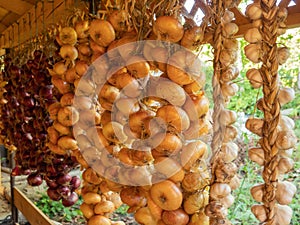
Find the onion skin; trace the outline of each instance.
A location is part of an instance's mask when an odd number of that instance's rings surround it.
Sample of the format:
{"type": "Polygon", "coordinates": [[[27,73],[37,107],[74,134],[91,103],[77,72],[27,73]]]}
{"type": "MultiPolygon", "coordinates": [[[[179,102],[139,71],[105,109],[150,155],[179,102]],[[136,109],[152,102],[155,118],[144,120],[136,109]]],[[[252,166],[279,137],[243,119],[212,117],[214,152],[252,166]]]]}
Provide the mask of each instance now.
{"type": "Polygon", "coordinates": [[[184,30],[182,25],[181,25],[177,19],[171,16],[161,16],[156,19],[156,20],[153,27],[153,32],[162,40],[174,42],[177,42],[181,40],[184,34],[184,30]]]}

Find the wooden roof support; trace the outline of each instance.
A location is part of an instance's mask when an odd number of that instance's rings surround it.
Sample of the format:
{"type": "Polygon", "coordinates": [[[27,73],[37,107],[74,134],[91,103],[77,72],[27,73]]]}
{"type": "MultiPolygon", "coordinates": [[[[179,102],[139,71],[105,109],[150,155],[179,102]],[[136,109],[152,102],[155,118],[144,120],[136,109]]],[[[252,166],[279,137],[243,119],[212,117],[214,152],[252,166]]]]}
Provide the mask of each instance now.
{"type": "Polygon", "coordinates": [[[32,4],[29,3],[25,1],[15,0],[7,0],[5,1],[0,1],[0,7],[2,7],[19,15],[22,15],[32,7],[32,4]]]}
{"type": "Polygon", "coordinates": [[[42,2],[38,2],[36,6],[38,8],[33,7],[24,15],[18,20],[20,28],[20,33],[18,33],[18,29],[14,29],[14,25],[9,27],[1,34],[4,34],[6,38],[0,39],[0,48],[8,48],[18,46],[18,36],[20,36],[21,44],[30,39],[30,34],[35,36],[37,29],[39,33],[43,31],[43,27],[47,28],[50,24],[57,23],[66,14],[64,13],[67,7],[73,6],[74,0],[54,0],[54,3],[46,1],[44,3],[44,10],[43,12],[42,2]],[[13,33],[16,39],[13,40],[9,40],[13,33]],[[45,24],[43,24],[43,13],[45,17],[45,24]],[[52,8],[52,4],[54,4],[54,11],[52,8]],[[29,21],[29,15],[30,13],[31,21],[29,21]],[[35,16],[35,10],[38,13],[35,16]]]}

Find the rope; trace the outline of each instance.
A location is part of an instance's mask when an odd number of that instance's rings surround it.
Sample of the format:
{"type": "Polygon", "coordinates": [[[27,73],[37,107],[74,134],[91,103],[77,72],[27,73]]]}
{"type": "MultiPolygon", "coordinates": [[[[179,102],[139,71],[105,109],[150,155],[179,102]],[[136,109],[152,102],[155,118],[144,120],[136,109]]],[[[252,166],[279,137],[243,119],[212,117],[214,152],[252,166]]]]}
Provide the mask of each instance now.
{"type": "Polygon", "coordinates": [[[275,204],[276,202],[275,197],[278,181],[278,161],[279,163],[278,148],[275,146],[275,142],[277,135],[276,129],[278,125],[280,117],[280,106],[278,98],[279,85],[278,72],[277,49],[277,43],[276,45],[278,23],[276,18],[278,9],[276,5],[276,1],[262,1],[260,2],[263,13],[261,34],[263,35],[262,50],[265,54],[261,57],[263,63],[261,69],[260,69],[263,81],[263,107],[264,117],[263,134],[261,146],[264,151],[265,160],[264,169],[262,174],[265,184],[263,202],[267,210],[267,217],[266,225],[275,225],[275,204]]]}

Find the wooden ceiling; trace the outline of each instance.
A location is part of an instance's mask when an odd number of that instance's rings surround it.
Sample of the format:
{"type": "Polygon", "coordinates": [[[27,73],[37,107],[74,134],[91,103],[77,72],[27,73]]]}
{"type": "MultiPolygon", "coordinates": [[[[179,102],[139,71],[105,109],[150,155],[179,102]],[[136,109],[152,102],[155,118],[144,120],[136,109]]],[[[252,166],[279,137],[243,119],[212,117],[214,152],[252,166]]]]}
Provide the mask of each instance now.
{"type": "Polygon", "coordinates": [[[33,7],[34,7],[36,0],[0,0],[0,33],[4,32],[4,31],[15,23],[22,16],[33,7]]]}
{"type": "MultiPolygon", "coordinates": [[[[41,31],[46,26],[60,19],[65,9],[72,7],[82,0],[0,0],[0,49],[15,46],[21,41],[22,42],[29,39],[29,33],[35,33],[36,30],[41,31]]],[[[289,14],[287,20],[287,28],[300,27],[300,0],[282,0],[279,2],[279,6],[288,7],[289,14]]],[[[199,8],[204,14],[207,10],[205,4],[206,0],[179,0],[183,3],[188,14],[196,19],[199,8]]],[[[232,9],[236,17],[236,22],[239,26],[239,35],[243,34],[251,25],[249,20],[244,15],[242,10],[236,7],[232,9]]],[[[252,0],[247,0],[248,4],[252,2],[252,0]]]]}

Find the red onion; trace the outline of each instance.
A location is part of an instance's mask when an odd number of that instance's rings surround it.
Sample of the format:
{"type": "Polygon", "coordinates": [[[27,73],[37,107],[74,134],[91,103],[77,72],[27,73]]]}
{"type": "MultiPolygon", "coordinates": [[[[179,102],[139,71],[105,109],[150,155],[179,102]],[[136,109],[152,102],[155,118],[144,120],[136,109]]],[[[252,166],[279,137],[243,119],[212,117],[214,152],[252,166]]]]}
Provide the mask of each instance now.
{"type": "Polygon", "coordinates": [[[78,200],[78,194],[77,196],[76,192],[72,192],[67,198],[63,198],[62,203],[65,207],[68,207],[74,205],[78,200]]]}
{"type": "Polygon", "coordinates": [[[51,200],[55,201],[59,201],[62,197],[57,191],[56,189],[52,188],[48,188],[47,190],[47,194],[51,200]]]}
{"type": "Polygon", "coordinates": [[[39,174],[34,173],[30,174],[27,178],[28,184],[32,186],[38,186],[42,184],[43,180],[41,175],[39,174]]]}

